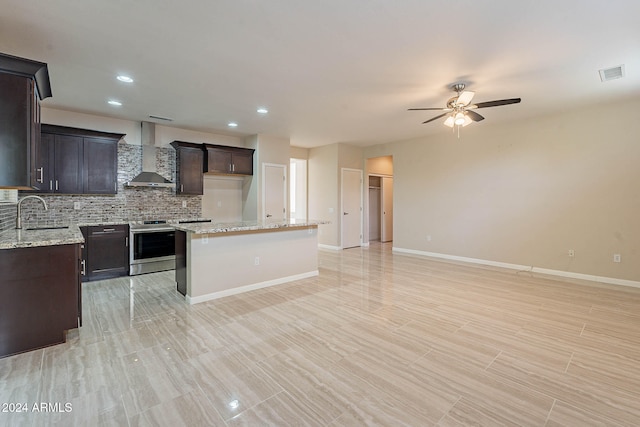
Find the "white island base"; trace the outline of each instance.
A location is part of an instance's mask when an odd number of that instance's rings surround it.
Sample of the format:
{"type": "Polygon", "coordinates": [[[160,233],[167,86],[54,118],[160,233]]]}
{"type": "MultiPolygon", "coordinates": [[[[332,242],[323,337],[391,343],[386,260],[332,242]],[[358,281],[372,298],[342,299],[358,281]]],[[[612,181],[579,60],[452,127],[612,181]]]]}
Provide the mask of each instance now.
{"type": "Polygon", "coordinates": [[[178,234],[181,230],[187,234],[181,237],[186,240],[186,267],[182,271],[177,265],[176,274],[179,291],[181,286],[179,275],[186,284],[185,298],[190,305],[248,291],[318,275],[317,224],[305,224],[243,230],[221,231],[209,230],[200,225],[176,227],[178,234]]]}

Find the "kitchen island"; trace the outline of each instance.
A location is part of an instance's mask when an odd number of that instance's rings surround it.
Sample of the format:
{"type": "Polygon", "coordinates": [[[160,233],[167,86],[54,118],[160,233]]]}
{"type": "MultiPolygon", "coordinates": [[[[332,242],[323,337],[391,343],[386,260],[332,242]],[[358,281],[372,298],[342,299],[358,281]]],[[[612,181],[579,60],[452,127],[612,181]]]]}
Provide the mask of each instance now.
{"type": "Polygon", "coordinates": [[[0,232],[0,270],[2,274],[0,281],[0,357],[6,356],[55,344],[65,342],[67,331],[78,327],[82,320],[81,313],[80,262],[83,237],[78,227],[74,225],[62,228],[48,227],[34,230],[24,229],[13,229],[0,232]]]}
{"type": "Polygon", "coordinates": [[[176,225],[176,279],[178,291],[184,295],[188,303],[193,304],[282,283],[318,275],[318,263],[317,259],[318,225],[326,223],[322,221],[309,221],[292,220],[277,222],[199,223],[176,225]]]}

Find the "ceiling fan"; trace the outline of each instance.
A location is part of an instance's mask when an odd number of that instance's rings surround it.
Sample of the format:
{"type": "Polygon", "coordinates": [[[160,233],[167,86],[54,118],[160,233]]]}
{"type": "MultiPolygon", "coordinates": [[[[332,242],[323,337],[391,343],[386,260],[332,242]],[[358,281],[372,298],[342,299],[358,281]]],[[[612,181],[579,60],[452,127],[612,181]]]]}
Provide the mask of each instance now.
{"type": "Polygon", "coordinates": [[[458,94],[448,100],[445,108],[410,108],[409,111],[421,111],[425,110],[444,111],[444,113],[423,122],[425,124],[446,116],[448,116],[444,122],[444,125],[453,128],[454,126],[463,127],[475,122],[484,120],[483,116],[479,114],[474,110],[481,108],[485,108],[511,104],[520,103],[522,99],[516,98],[497,100],[472,104],[471,103],[475,93],[471,91],[465,91],[465,83],[457,83],[451,87],[458,94]]]}

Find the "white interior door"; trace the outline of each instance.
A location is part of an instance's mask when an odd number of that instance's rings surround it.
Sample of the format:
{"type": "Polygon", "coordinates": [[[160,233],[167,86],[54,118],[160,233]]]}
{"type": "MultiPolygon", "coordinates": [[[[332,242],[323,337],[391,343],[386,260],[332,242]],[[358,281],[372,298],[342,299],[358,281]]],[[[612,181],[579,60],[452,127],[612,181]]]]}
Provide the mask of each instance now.
{"type": "Polygon", "coordinates": [[[269,221],[281,221],[285,219],[287,215],[286,206],[286,188],[287,184],[286,179],[286,165],[274,164],[269,164],[265,163],[263,166],[263,192],[264,196],[263,207],[263,212],[262,219],[269,221]]]}
{"type": "Polygon", "coordinates": [[[381,242],[388,242],[393,240],[393,177],[381,177],[381,242]]]}
{"type": "Polygon", "coordinates": [[[342,212],[341,229],[342,233],[342,249],[347,248],[361,246],[362,232],[362,170],[343,168],[341,176],[342,212]]]}

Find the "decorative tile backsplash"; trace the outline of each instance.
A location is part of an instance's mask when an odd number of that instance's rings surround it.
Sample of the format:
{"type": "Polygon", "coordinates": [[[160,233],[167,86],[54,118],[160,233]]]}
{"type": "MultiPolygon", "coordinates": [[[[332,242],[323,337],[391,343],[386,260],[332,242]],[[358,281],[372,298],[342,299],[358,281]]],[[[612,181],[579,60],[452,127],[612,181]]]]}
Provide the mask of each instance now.
{"type": "MultiPolygon", "coordinates": [[[[125,187],[124,184],[142,171],[142,146],[128,144],[122,138],[118,144],[118,193],[114,195],[63,195],[39,194],[46,202],[49,208],[46,212],[39,200],[26,200],[22,206],[22,219],[24,227],[46,224],[64,225],[72,223],[126,222],[153,219],[179,219],[200,218],[202,209],[202,196],[190,196],[176,195],[175,189],[157,188],[125,187]],[[181,206],[186,201],[186,207],[181,206]]],[[[176,161],[175,150],[171,147],[157,147],[156,152],[156,167],[159,174],[175,182],[176,161]]],[[[0,205],[0,231],[15,227],[16,205],[0,205]]],[[[27,194],[21,192],[20,198],[27,194]]]]}
{"type": "Polygon", "coordinates": [[[15,227],[16,215],[16,208],[15,204],[0,204],[0,232],[10,229],[15,227]]]}

